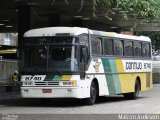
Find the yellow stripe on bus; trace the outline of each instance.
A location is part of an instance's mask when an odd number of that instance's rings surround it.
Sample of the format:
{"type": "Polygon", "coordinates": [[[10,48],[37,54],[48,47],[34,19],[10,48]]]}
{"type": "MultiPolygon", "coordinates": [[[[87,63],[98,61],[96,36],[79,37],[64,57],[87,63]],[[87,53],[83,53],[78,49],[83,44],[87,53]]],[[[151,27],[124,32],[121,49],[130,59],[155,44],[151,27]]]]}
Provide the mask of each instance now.
{"type": "Polygon", "coordinates": [[[124,72],[124,68],[123,65],[122,60],[118,59],[116,59],[116,64],[118,73],[123,73],[124,72]]]}
{"type": "MultiPolygon", "coordinates": [[[[134,87],[133,83],[134,83],[133,79],[133,75],[129,73],[127,74],[128,73],[124,74],[118,74],[121,86],[122,93],[133,92],[134,90],[134,88],[133,85],[134,87]]],[[[124,68],[123,63],[121,59],[116,59],[117,72],[120,73],[124,73],[124,68]]]]}
{"type": "Polygon", "coordinates": [[[61,80],[70,80],[72,76],[73,75],[63,75],[61,80]]]}

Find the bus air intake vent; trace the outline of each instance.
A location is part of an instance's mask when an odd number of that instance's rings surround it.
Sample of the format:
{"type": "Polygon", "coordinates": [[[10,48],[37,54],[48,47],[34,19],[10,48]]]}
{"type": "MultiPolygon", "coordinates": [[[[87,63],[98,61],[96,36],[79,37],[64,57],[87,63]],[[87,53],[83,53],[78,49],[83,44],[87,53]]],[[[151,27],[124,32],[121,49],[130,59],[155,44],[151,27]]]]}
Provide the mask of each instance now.
{"type": "Polygon", "coordinates": [[[45,81],[41,82],[35,82],[35,86],[59,86],[59,82],[53,81],[45,81]]]}

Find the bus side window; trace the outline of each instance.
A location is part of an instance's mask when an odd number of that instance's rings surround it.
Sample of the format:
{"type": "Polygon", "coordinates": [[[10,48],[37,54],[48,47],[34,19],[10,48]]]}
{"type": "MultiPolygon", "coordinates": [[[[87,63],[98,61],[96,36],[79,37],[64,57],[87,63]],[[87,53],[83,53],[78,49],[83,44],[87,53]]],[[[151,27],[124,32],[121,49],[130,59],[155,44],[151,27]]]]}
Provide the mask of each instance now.
{"type": "Polygon", "coordinates": [[[134,45],[134,52],[135,54],[134,55],[139,57],[142,56],[142,43],[140,42],[135,42],[134,45]]]}
{"type": "Polygon", "coordinates": [[[125,41],[124,46],[124,52],[125,56],[133,56],[133,42],[131,41],[125,41]]]}
{"type": "Polygon", "coordinates": [[[92,50],[92,54],[98,55],[102,55],[102,38],[98,37],[94,37],[92,36],[91,42],[92,50]]]}
{"type": "Polygon", "coordinates": [[[108,38],[104,38],[103,41],[103,54],[106,55],[113,55],[113,40],[108,38]]]}
{"type": "Polygon", "coordinates": [[[114,47],[115,45],[114,51],[115,55],[122,56],[123,56],[123,53],[124,45],[122,40],[114,40],[114,47]]]}
{"type": "Polygon", "coordinates": [[[148,43],[143,43],[142,46],[142,53],[143,57],[150,57],[151,56],[150,53],[151,55],[150,50],[150,44],[148,43]]]}

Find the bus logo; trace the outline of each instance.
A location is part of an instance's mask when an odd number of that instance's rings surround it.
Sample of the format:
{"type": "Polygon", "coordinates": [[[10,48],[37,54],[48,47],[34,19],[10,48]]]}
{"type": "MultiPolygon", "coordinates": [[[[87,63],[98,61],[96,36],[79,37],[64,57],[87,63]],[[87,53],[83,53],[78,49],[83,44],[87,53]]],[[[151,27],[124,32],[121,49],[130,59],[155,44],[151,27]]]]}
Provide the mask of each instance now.
{"type": "Polygon", "coordinates": [[[95,65],[92,66],[94,67],[96,72],[100,72],[99,71],[100,62],[96,62],[95,65]]]}

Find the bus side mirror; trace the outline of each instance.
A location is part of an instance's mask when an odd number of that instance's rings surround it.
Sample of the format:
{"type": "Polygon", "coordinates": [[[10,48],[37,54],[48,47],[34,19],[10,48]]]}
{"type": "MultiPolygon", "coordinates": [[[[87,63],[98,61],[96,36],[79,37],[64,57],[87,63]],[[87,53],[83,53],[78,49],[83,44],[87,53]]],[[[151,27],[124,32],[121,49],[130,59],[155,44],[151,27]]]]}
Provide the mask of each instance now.
{"type": "Polygon", "coordinates": [[[85,78],[86,73],[85,72],[85,64],[84,63],[80,63],[80,79],[84,80],[85,78]]]}

